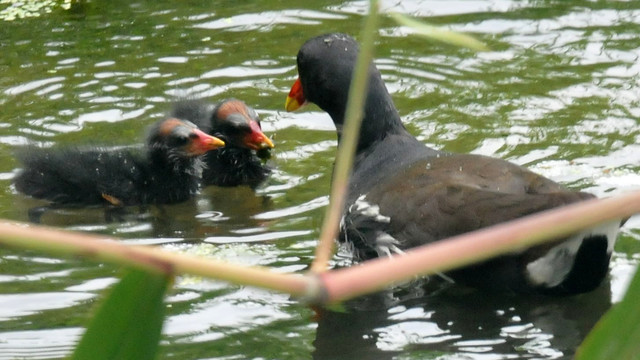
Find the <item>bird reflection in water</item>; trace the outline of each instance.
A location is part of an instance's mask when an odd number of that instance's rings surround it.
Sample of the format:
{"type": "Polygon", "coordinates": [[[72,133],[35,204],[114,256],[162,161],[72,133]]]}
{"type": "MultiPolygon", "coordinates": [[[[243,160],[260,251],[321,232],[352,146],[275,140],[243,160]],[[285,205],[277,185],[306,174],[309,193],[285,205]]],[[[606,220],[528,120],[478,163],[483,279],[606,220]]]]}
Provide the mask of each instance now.
{"type": "Polygon", "coordinates": [[[424,353],[425,359],[446,355],[472,359],[503,358],[568,358],[573,356],[577,348],[597,321],[611,307],[609,281],[604,283],[592,292],[570,297],[558,297],[538,295],[526,296],[482,291],[463,286],[434,280],[418,286],[414,283],[399,288],[361,297],[344,303],[346,311],[338,312],[322,309],[317,312],[318,325],[313,359],[394,359],[405,350],[411,349],[411,354],[424,353]]]}

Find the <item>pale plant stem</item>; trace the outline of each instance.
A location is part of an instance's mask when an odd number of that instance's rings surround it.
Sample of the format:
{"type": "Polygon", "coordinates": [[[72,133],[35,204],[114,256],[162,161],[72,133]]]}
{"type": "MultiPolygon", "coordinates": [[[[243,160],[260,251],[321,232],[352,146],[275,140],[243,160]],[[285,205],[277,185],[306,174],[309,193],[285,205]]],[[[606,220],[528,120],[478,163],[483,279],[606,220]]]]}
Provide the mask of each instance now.
{"type": "Polygon", "coordinates": [[[433,243],[407,251],[401,256],[371,260],[353,267],[316,274],[301,275],[273,272],[266,268],[237,265],[200,257],[166,251],[159,248],[126,245],[108,238],[95,235],[77,233],[21,223],[0,221],[0,245],[4,245],[52,253],[82,256],[93,260],[110,262],[168,274],[191,274],[288,293],[309,302],[318,303],[332,303],[342,301],[379,290],[395,283],[423,275],[433,274],[487,259],[494,256],[516,251],[606,222],[619,220],[640,212],[640,191],[605,199],[586,201],[532,215],[527,217],[433,243]]]}
{"type": "Polygon", "coordinates": [[[307,290],[311,288],[310,283],[313,279],[298,275],[273,272],[266,268],[242,266],[205,258],[170,252],[154,247],[149,247],[126,245],[108,238],[95,235],[85,234],[26,224],[0,221],[0,244],[53,253],[80,256],[99,261],[105,261],[167,274],[181,274],[186,273],[219,279],[235,283],[251,285],[288,293],[297,296],[315,296],[307,294],[307,290]]]}
{"type": "Polygon", "coordinates": [[[374,44],[378,29],[378,0],[371,0],[369,12],[362,30],[361,46],[349,91],[347,107],[345,114],[345,121],[336,158],[331,189],[330,202],[326,211],[314,259],[310,270],[316,274],[327,270],[328,262],[333,254],[334,242],[338,233],[340,220],[343,208],[354,156],[363,115],[363,110],[367,94],[369,71],[369,65],[373,58],[374,44]]]}

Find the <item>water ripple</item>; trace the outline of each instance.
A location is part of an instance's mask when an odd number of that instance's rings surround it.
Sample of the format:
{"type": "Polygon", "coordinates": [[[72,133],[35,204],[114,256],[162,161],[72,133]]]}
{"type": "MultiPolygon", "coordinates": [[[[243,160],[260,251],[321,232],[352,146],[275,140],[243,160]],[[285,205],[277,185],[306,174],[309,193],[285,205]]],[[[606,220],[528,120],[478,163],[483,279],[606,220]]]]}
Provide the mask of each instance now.
{"type": "Polygon", "coordinates": [[[40,88],[46,85],[58,82],[63,82],[66,78],[64,77],[54,77],[50,78],[31,81],[15,86],[9,88],[4,91],[4,94],[9,95],[18,95],[30,91],[40,88]]]}
{"type": "Polygon", "coordinates": [[[285,24],[306,25],[321,25],[321,20],[336,19],[343,19],[344,17],[340,15],[306,10],[283,10],[276,12],[266,11],[266,12],[243,14],[201,23],[193,26],[197,28],[201,28],[213,30],[222,29],[237,31],[267,31],[272,29],[276,26],[285,24]]]}
{"type": "Polygon", "coordinates": [[[31,359],[40,359],[63,358],[67,356],[72,350],[83,331],[81,328],[60,328],[56,329],[32,330],[26,331],[0,332],[0,360],[31,359]]]}
{"type": "Polygon", "coordinates": [[[40,312],[49,310],[69,308],[82,302],[94,298],[96,294],[75,292],[44,292],[41,293],[5,294],[0,294],[0,321],[18,318],[40,312]]]}

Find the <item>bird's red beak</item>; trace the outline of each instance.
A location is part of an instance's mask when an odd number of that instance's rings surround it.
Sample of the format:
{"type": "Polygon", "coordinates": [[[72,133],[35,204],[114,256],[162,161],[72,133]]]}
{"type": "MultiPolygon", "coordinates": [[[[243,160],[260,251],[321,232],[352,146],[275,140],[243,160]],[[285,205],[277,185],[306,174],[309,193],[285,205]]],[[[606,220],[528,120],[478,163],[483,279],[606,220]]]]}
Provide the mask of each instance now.
{"type": "Polygon", "coordinates": [[[189,146],[187,151],[191,154],[195,156],[202,155],[208,151],[217,149],[217,148],[225,146],[225,142],[216,137],[209,135],[198,129],[193,129],[191,137],[192,140],[189,146]]]}
{"type": "Polygon", "coordinates": [[[245,136],[243,141],[244,145],[251,149],[256,150],[275,148],[273,142],[262,132],[259,123],[253,120],[249,120],[249,124],[251,132],[245,136]]]}
{"type": "Polygon", "coordinates": [[[300,79],[298,78],[292,86],[288,96],[287,97],[285,105],[285,109],[289,112],[294,111],[306,104],[306,99],[304,95],[300,79]]]}

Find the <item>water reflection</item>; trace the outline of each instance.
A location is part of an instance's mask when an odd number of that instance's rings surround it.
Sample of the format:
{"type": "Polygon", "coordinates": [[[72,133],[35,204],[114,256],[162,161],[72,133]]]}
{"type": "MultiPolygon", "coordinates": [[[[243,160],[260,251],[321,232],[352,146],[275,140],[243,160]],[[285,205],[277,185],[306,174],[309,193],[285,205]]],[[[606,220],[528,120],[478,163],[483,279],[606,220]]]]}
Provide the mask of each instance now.
{"type": "Polygon", "coordinates": [[[529,358],[550,358],[570,357],[597,320],[610,306],[610,294],[608,285],[600,286],[594,293],[566,298],[534,296],[529,297],[487,293],[457,286],[429,284],[423,293],[414,288],[389,291],[361,298],[347,303],[345,312],[320,311],[317,316],[318,326],[315,342],[314,359],[391,359],[407,351],[429,358],[438,356],[451,355],[457,358],[488,359],[529,358]]]}
{"type": "Polygon", "coordinates": [[[76,343],[83,331],[81,328],[65,328],[61,329],[50,329],[36,330],[18,331],[0,334],[3,340],[0,344],[0,360],[13,360],[22,358],[37,359],[63,358],[68,355],[73,348],[73,344],[76,343]]]}

